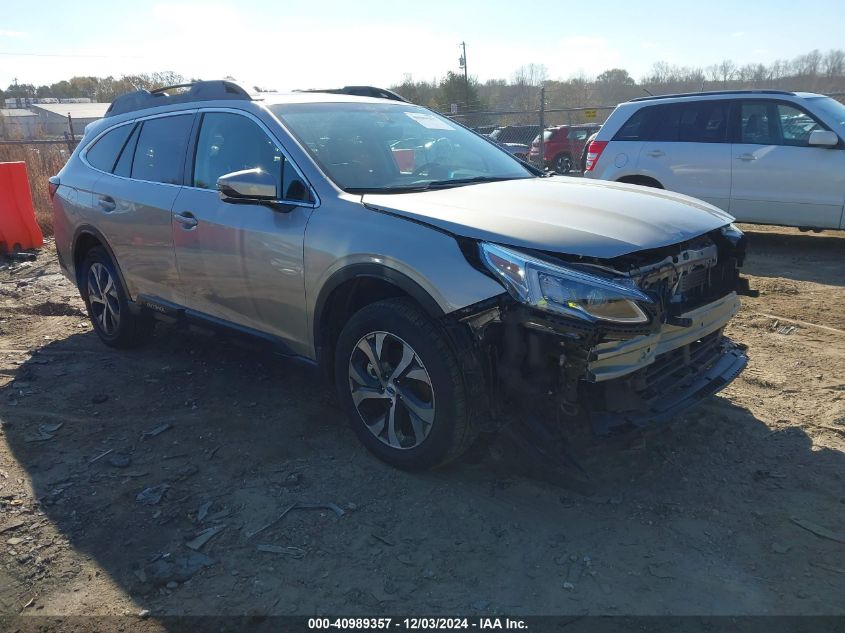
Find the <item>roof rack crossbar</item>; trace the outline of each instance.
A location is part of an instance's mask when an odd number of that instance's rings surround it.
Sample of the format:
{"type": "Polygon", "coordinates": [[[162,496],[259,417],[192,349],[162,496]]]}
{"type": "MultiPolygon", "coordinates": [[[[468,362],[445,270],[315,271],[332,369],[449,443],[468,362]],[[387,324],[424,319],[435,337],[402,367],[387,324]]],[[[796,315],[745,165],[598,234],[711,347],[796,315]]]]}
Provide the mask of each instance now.
{"type": "Polygon", "coordinates": [[[156,94],[165,93],[170,90],[181,88],[190,88],[200,82],[193,82],[191,83],[177,84],[169,86],[165,86],[148,91],[152,94],[156,94]]]}
{"type": "Polygon", "coordinates": [[[151,90],[140,90],[122,95],[116,98],[108,108],[105,117],[166,105],[211,100],[252,100],[251,96],[243,87],[231,81],[223,80],[200,81],[158,88],[151,90]],[[181,88],[189,88],[186,91],[170,95],[168,91],[181,88]]]}
{"type": "Polygon", "coordinates": [[[684,93],[680,93],[639,97],[629,100],[633,102],[685,97],[747,94],[777,94],[794,96],[795,93],[787,91],[770,89],[737,89],[735,90],[707,91],[684,93]]]}
{"type": "Polygon", "coordinates": [[[340,94],[354,96],[380,98],[409,103],[408,100],[395,92],[387,89],[371,86],[346,86],[342,88],[324,89],[308,89],[298,90],[294,92],[340,94]]]}

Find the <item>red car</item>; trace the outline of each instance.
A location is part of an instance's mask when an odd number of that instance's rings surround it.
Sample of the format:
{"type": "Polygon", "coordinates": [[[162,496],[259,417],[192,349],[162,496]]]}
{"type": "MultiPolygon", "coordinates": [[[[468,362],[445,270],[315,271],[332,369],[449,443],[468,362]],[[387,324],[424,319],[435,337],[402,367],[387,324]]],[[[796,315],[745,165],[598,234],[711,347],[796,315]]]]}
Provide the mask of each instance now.
{"type": "MultiPolygon", "coordinates": [[[[547,128],[544,132],[544,161],[546,166],[558,173],[567,173],[575,169],[582,169],[580,158],[587,139],[601,127],[597,124],[565,125],[551,128],[547,128]]],[[[532,143],[528,157],[531,162],[536,162],[539,155],[539,136],[532,143]]]]}

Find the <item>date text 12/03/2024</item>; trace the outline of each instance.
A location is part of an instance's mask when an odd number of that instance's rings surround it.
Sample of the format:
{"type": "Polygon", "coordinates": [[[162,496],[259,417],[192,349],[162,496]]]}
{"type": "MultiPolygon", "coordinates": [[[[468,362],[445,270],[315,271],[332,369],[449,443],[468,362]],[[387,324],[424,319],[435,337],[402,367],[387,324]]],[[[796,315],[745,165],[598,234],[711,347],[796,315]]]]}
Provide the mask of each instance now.
{"type": "Polygon", "coordinates": [[[332,629],[347,630],[387,630],[392,629],[415,630],[527,630],[527,625],[524,620],[518,619],[493,617],[465,618],[440,618],[432,617],[410,618],[309,618],[308,623],[309,630],[328,630],[332,629]]]}

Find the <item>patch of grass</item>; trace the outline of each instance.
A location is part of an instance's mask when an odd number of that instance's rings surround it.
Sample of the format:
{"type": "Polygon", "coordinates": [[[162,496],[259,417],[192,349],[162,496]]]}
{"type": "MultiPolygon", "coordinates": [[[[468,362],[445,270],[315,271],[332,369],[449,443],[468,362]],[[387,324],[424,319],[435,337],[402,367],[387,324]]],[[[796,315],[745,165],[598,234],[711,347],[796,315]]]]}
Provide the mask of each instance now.
{"type": "Polygon", "coordinates": [[[45,236],[53,235],[52,204],[49,196],[48,183],[49,177],[57,174],[70,156],[70,152],[65,144],[47,145],[0,145],[0,162],[9,162],[22,161],[26,163],[30,189],[32,195],[36,219],[45,236]]]}

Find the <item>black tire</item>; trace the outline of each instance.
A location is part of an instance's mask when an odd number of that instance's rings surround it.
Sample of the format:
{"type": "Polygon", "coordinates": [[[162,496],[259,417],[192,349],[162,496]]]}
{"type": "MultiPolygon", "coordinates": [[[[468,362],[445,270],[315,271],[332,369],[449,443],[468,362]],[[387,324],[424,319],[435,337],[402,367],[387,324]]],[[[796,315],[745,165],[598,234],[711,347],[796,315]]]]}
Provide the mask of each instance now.
{"type": "Polygon", "coordinates": [[[569,173],[573,168],[572,157],[568,154],[563,153],[555,156],[553,163],[553,168],[556,173],[561,174],[569,173]]]}
{"type": "MultiPolygon", "coordinates": [[[[467,391],[455,349],[443,327],[424,313],[412,300],[402,298],[379,301],[365,307],[353,315],[341,332],[335,350],[335,380],[340,402],[361,442],[378,458],[398,468],[410,470],[429,468],[451,461],[467,450],[476,436],[467,399],[467,391]],[[388,346],[393,345],[403,352],[408,345],[414,355],[411,366],[418,368],[411,372],[419,375],[419,366],[425,373],[428,383],[421,383],[408,380],[395,390],[391,406],[390,395],[376,396],[366,402],[374,407],[385,406],[385,421],[392,407],[396,406],[394,438],[398,435],[409,442],[407,448],[388,445],[387,430],[381,438],[368,426],[352,395],[363,383],[352,378],[355,359],[362,356],[360,344],[382,334],[382,355],[378,360],[385,378],[399,363],[391,366],[388,346]],[[402,421],[403,389],[421,385],[428,390],[422,400],[427,400],[430,392],[433,421],[425,427],[428,432],[420,442],[416,435],[417,425],[411,429],[411,411],[406,404],[402,421]],[[409,432],[406,436],[401,428],[406,428],[409,432]]],[[[366,375],[359,372],[358,377],[370,379],[375,390],[385,393],[384,380],[373,373],[366,375]]],[[[381,416],[377,411],[371,419],[381,416]]]]}
{"type": "MultiPolygon", "coordinates": [[[[114,348],[130,348],[140,346],[151,334],[155,324],[151,317],[130,310],[128,298],[114,263],[105,249],[101,247],[94,247],[88,251],[81,266],[79,274],[79,291],[86,305],[93,328],[103,343],[114,348]],[[104,302],[96,300],[89,290],[89,283],[95,288],[97,280],[105,280],[104,270],[113,285],[106,299],[109,305],[111,317],[101,318],[106,307],[104,302]]],[[[108,287],[108,282],[103,282],[103,286],[108,287]]]]}

